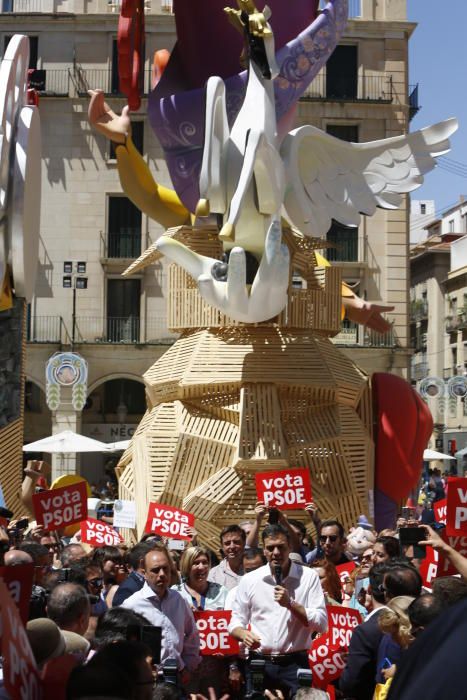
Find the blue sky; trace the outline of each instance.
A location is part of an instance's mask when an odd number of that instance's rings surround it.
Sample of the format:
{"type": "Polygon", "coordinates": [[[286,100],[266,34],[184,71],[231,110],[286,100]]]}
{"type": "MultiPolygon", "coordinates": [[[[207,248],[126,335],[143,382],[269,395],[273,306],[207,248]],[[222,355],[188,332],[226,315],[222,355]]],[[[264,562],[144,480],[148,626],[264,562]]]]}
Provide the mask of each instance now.
{"type": "Polygon", "coordinates": [[[459,120],[459,130],[451,139],[452,150],[440,167],[426,176],[425,184],[411,195],[416,199],[435,199],[437,212],[458,201],[459,195],[467,192],[467,0],[452,0],[448,3],[443,3],[438,0],[407,0],[408,19],[419,24],[410,39],[409,84],[419,83],[419,104],[423,107],[411,123],[412,131],[455,115],[459,120]]]}

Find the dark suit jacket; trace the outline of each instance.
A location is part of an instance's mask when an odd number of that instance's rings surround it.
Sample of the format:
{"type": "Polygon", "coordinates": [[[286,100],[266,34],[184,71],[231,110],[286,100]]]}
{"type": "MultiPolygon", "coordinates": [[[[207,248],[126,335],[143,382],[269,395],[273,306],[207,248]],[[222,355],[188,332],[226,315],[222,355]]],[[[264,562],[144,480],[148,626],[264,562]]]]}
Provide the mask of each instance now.
{"type": "Polygon", "coordinates": [[[131,572],[127,578],[118,588],[113,598],[112,607],[119,606],[128,598],[143,587],[144,583],[144,578],[138,575],[134,572],[131,572]]]}
{"type": "Polygon", "coordinates": [[[350,642],[346,666],[339,680],[339,688],[344,692],[345,696],[359,700],[372,700],[376,683],[375,678],[377,670],[377,659],[379,645],[383,635],[378,625],[379,610],[369,619],[354,629],[350,642]]]}

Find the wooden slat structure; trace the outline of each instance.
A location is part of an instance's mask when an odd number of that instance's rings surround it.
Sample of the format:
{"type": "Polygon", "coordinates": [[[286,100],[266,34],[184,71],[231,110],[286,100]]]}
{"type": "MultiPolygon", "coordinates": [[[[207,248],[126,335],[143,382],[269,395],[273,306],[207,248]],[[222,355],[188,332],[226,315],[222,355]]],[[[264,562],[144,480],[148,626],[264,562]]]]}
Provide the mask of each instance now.
{"type": "MultiPolygon", "coordinates": [[[[288,306],[280,316],[262,324],[249,325],[233,322],[203,301],[192,278],[174,264],[169,267],[169,314],[171,330],[182,332],[180,338],[144,375],[149,407],[120,463],[120,496],[137,500],[137,534],[142,535],[149,501],[173,504],[194,513],[201,541],[218,550],[218,533],[225,524],[252,517],[256,500],[254,472],[304,466],[310,471],[314,493],[324,517],[339,515],[347,527],[354,524],[360,513],[368,512],[369,493],[373,487],[372,407],[368,378],[328,338],[339,330],[341,314],[341,277],[338,268],[316,266],[315,250],[322,245],[317,241],[309,241],[289,231],[284,237],[291,253],[291,283],[288,306]],[[292,267],[304,281],[303,289],[292,288],[292,267]]],[[[215,231],[180,227],[167,233],[197,251],[218,258],[223,253],[215,231]]],[[[155,259],[153,249],[134,268],[155,259]]],[[[293,515],[303,519],[303,512],[293,515]]]]}

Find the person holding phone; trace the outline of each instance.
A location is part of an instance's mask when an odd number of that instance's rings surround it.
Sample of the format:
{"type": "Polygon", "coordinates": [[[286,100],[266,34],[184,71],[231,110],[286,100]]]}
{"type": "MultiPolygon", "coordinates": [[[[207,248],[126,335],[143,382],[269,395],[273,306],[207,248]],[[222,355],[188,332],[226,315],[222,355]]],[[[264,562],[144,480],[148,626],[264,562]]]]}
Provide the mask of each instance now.
{"type": "Polygon", "coordinates": [[[169,588],[171,573],[171,565],[169,552],[164,545],[156,544],[144,557],[144,573],[145,581],[142,589],[136,592],[123,602],[122,607],[143,615],[151,625],[162,628],[161,651],[160,659],[162,664],[169,659],[175,659],[184,686],[189,682],[191,674],[196,670],[201,661],[199,650],[199,636],[191,608],[187,601],[176,591],[169,588]]]}

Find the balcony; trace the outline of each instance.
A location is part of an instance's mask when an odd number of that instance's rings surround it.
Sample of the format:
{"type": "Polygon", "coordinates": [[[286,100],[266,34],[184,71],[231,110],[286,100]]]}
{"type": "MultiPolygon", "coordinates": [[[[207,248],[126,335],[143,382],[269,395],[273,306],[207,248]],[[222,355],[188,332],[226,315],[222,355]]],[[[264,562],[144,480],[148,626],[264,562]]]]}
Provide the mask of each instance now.
{"type": "Polygon", "coordinates": [[[366,327],[346,321],[341,331],[336,336],[331,339],[334,344],[342,346],[353,347],[382,348],[393,348],[399,346],[392,329],[386,334],[380,334],[366,327]]]}
{"type": "Polygon", "coordinates": [[[37,343],[62,344],[69,342],[69,336],[61,316],[34,316],[29,318],[28,317],[26,338],[29,343],[37,343]]]}
{"type": "Polygon", "coordinates": [[[36,69],[28,71],[28,79],[29,87],[36,90],[41,97],[54,96],[68,96],[70,91],[70,72],[68,68],[63,69],[36,69]]]}
{"type": "Polygon", "coordinates": [[[168,331],[166,318],[150,318],[145,322],[137,317],[80,317],[76,317],[75,344],[89,343],[106,344],[172,344],[178,336],[168,331]]]}
{"type": "Polygon", "coordinates": [[[335,224],[327,234],[327,240],[336,246],[333,248],[328,248],[326,252],[327,259],[331,262],[356,262],[359,260],[358,229],[346,229],[335,224]]]}
{"type": "Polygon", "coordinates": [[[413,364],[411,369],[412,379],[416,381],[419,381],[427,376],[429,371],[428,364],[425,360],[421,362],[417,362],[413,364]]]}
{"type": "Polygon", "coordinates": [[[456,314],[452,314],[445,317],[445,327],[447,333],[457,332],[458,330],[462,330],[467,328],[467,310],[458,310],[456,314]]]}
{"type": "Polygon", "coordinates": [[[324,100],[364,102],[380,102],[391,103],[393,99],[393,93],[392,76],[384,73],[358,75],[356,91],[352,94],[344,96],[345,95],[327,93],[326,68],[324,68],[315,78],[303,95],[302,100],[324,100]]]}
{"type": "MultiPolygon", "coordinates": [[[[105,95],[124,98],[124,94],[120,92],[118,77],[113,70],[108,68],[98,69],[84,68],[76,63],[71,72],[71,79],[79,97],[88,97],[88,90],[93,89],[98,89],[103,91],[105,95]]],[[[143,76],[142,94],[146,95],[150,92],[151,88],[152,70],[146,70],[143,76]]]]}
{"type": "Polygon", "coordinates": [[[429,318],[428,317],[428,302],[424,299],[418,299],[410,302],[409,313],[410,321],[414,322],[429,318]]]}
{"type": "Polygon", "coordinates": [[[129,259],[133,260],[141,255],[141,228],[133,230],[112,232],[108,233],[107,241],[104,244],[103,257],[106,259],[129,259]]]}
{"type": "MultiPolygon", "coordinates": [[[[75,4],[75,0],[2,0],[1,7],[2,13],[21,14],[104,14],[109,12],[117,14],[120,12],[121,4],[121,0],[88,0],[84,5],[80,2],[75,4]]],[[[154,15],[167,14],[169,15],[173,13],[173,0],[145,0],[144,6],[145,14],[150,14],[154,15]]]]}

